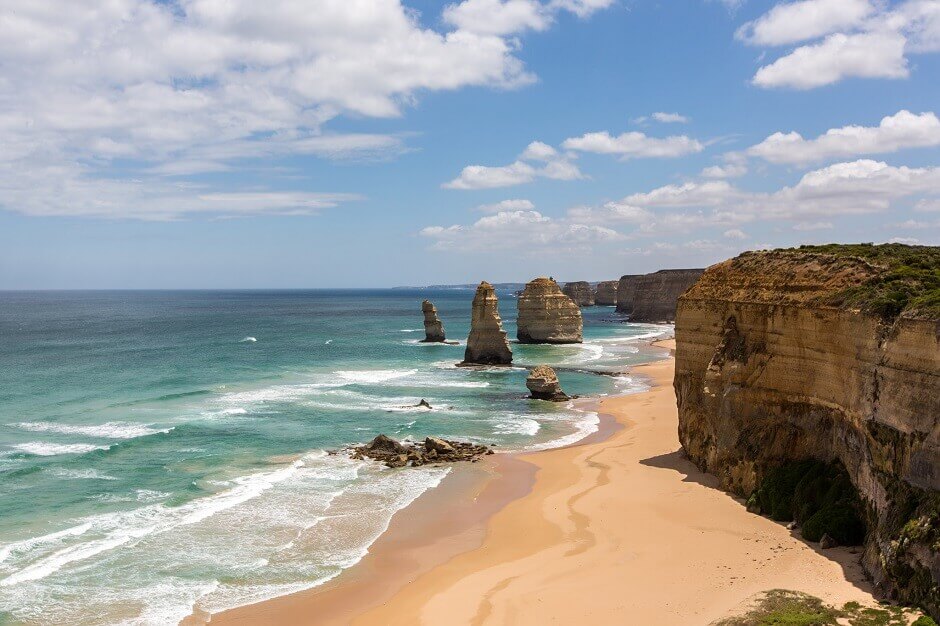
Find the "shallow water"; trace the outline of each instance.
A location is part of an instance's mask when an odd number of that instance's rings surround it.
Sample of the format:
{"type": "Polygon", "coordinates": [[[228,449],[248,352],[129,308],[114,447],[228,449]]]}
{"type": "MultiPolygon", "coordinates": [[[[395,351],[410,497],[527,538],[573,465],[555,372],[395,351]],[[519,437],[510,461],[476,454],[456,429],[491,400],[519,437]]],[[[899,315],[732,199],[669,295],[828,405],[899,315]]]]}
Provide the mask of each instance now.
{"type": "MultiPolygon", "coordinates": [[[[585,309],[585,344],[574,346],[513,346],[517,368],[457,369],[464,346],[422,344],[420,300],[434,300],[450,339],[467,337],[471,291],[357,291],[209,292],[78,292],[0,293],[0,623],[171,624],[198,608],[214,611],[322,584],[360,559],[396,511],[445,477],[447,468],[391,470],[324,452],[383,433],[401,438],[437,435],[496,444],[499,449],[530,449],[572,442],[595,429],[597,418],[566,405],[525,400],[525,365],[547,363],[559,367],[559,377],[567,393],[593,395],[640,389],[640,382],[625,376],[597,376],[652,359],[640,347],[668,327],[624,324],[608,306],[585,309]],[[434,410],[412,408],[423,397],[434,410]]],[[[510,293],[500,293],[504,327],[514,337],[515,301],[510,293]]]]}

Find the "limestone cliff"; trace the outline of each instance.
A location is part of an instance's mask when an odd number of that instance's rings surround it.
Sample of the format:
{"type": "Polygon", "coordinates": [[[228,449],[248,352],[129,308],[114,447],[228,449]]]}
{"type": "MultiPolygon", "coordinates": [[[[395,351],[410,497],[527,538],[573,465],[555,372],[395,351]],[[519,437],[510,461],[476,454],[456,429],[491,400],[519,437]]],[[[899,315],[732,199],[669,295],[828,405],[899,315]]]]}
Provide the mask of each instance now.
{"type": "Polygon", "coordinates": [[[617,293],[619,285],[619,281],[604,281],[597,284],[595,291],[595,304],[601,306],[613,306],[617,304],[617,293]]]}
{"type": "Polygon", "coordinates": [[[502,328],[501,319],[499,314],[497,297],[494,288],[484,280],[477,288],[472,304],[470,332],[467,341],[463,365],[509,365],[512,361],[512,354],[508,341],[506,332],[502,328]]]}
{"type": "Polygon", "coordinates": [[[806,460],[841,463],[862,500],[867,531],[862,563],[884,595],[922,606],[937,617],[940,612],[940,388],[940,296],[936,277],[940,271],[940,248],[864,246],[828,246],[805,249],[747,253],[708,268],[697,283],[680,297],[676,321],[676,376],[680,441],[692,462],[718,477],[724,487],[748,498],[769,472],[790,462],[806,460]]]}
{"type": "Polygon", "coordinates": [[[444,328],[442,323],[438,317],[436,307],[428,300],[422,301],[422,310],[424,318],[424,327],[426,335],[424,342],[443,342],[446,340],[444,328]]]}
{"type": "Polygon", "coordinates": [[[595,305],[595,297],[593,287],[586,281],[566,282],[562,291],[567,296],[580,307],[595,305]]]}
{"type": "Polygon", "coordinates": [[[540,277],[529,282],[518,299],[517,337],[520,343],[540,343],[561,344],[582,342],[583,323],[580,308],[566,295],[560,290],[556,282],[549,278],[540,277]]]}
{"type": "Polygon", "coordinates": [[[672,269],[659,271],[641,276],[637,279],[630,317],[630,321],[639,322],[669,322],[675,319],[677,303],[680,295],[698,280],[704,270],[700,269],[672,269]]]}
{"type": "Polygon", "coordinates": [[[618,284],[616,306],[616,312],[621,313],[628,314],[632,313],[635,294],[636,294],[636,287],[641,275],[624,275],[619,279],[618,284]]]}

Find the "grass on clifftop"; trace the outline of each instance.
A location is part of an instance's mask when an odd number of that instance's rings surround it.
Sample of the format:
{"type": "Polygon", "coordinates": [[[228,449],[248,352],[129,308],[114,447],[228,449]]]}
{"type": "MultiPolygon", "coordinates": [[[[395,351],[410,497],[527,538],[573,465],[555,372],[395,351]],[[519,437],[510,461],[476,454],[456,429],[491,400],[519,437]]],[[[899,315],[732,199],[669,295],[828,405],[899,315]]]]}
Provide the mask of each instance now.
{"type": "Polygon", "coordinates": [[[895,318],[903,314],[915,317],[940,318],[940,246],[913,246],[901,244],[852,244],[807,245],[780,251],[794,253],[805,252],[863,259],[873,265],[884,267],[886,271],[867,283],[834,295],[830,304],[861,309],[889,319],[895,318]]]}
{"type": "Polygon", "coordinates": [[[889,626],[937,626],[935,621],[929,617],[920,616],[911,624],[911,618],[901,607],[889,606],[882,608],[863,607],[856,602],[846,603],[841,610],[828,605],[818,598],[801,592],[782,590],[773,590],[764,594],[751,611],[745,615],[715,622],[714,626],[889,626]]]}

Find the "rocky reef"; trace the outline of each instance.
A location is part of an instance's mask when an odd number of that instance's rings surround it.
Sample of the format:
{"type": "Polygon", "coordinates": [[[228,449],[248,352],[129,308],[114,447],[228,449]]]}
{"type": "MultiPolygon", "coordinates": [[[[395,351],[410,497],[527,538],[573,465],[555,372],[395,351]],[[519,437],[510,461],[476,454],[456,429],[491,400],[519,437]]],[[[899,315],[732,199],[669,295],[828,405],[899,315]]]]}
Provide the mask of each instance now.
{"type": "Polygon", "coordinates": [[[483,280],[477,288],[472,304],[471,319],[471,326],[467,342],[464,359],[461,365],[509,365],[512,361],[512,354],[505,330],[503,330],[498,308],[498,301],[493,286],[483,280]]]}
{"type": "MultiPolygon", "coordinates": [[[[798,249],[747,253],[708,268],[695,285],[680,297],[676,321],[676,390],[679,413],[679,439],[689,458],[701,468],[717,476],[724,487],[754,502],[761,511],[776,516],[774,500],[767,493],[799,491],[808,462],[817,462],[837,485],[843,472],[857,493],[864,530],[863,565],[882,595],[919,606],[940,617],[940,310],[940,248],[859,245],[805,247],[798,249]]],[[[786,502],[781,515],[791,514],[786,502]]],[[[823,527],[809,530],[822,535],[823,527]]]]}
{"type": "Polygon", "coordinates": [[[410,466],[414,467],[434,463],[447,463],[464,461],[475,462],[482,456],[493,454],[492,450],[484,445],[454,441],[433,437],[427,437],[422,444],[400,442],[381,433],[369,443],[361,446],[354,446],[348,451],[353,459],[361,460],[366,458],[382,462],[388,467],[393,468],[410,466]]]}
{"type": "Polygon", "coordinates": [[[624,275],[619,279],[617,292],[616,309],[618,313],[630,314],[633,310],[633,304],[636,292],[637,283],[642,275],[624,275]]]}
{"type": "Polygon", "coordinates": [[[594,290],[590,283],[583,281],[565,283],[562,292],[580,307],[591,306],[595,305],[595,297],[594,290]]]}
{"type": "Polygon", "coordinates": [[[675,320],[677,303],[680,295],[696,282],[705,270],[699,269],[668,269],[640,276],[637,280],[630,315],[630,321],[639,322],[669,322],[675,320]]]}
{"type": "Polygon", "coordinates": [[[550,278],[540,277],[529,282],[517,300],[518,311],[517,326],[517,339],[522,343],[545,343],[556,344],[579,343],[583,341],[583,322],[581,312],[577,304],[560,290],[558,284],[550,278]]]}
{"type": "Polygon", "coordinates": [[[531,370],[526,380],[526,385],[531,394],[531,398],[557,402],[567,401],[571,398],[563,392],[554,369],[546,365],[539,365],[531,370]]]}
{"type": "Polygon", "coordinates": [[[595,305],[602,306],[613,306],[617,304],[617,294],[619,285],[619,281],[602,281],[597,284],[595,291],[595,305]]]}
{"type": "Polygon", "coordinates": [[[441,343],[446,341],[445,333],[443,325],[438,316],[436,307],[428,300],[422,301],[422,310],[424,318],[424,327],[426,336],[423,342],[434,343],[441,343]]]}

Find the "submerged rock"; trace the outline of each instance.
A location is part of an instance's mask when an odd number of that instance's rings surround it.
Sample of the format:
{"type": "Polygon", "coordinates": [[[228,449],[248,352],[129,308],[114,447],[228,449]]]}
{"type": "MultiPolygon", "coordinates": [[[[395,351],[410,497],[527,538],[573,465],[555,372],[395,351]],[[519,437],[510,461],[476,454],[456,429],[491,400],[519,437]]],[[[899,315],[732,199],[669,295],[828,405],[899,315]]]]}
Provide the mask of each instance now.
{"type": "Polygon", "coordinates": [[[557,283],[553,279],[541,277],[529,282],[518,300],[517,339],[522,343],[545,343],[556,344],[579,343],[583,341],[583,323],[580,308],[560,290],[557,283]]]}
{"type": "Polygon", "coordinates": [[[585,281],[566,282],[562,291],[566,295],[580,307],[595,305],[595,295],[593,287],[585,281]]]}
{"type": "Polygon", "coordinates": [[[438,316],[436,307],[428,300],[422,301],[422,310],[424,317],[424,327],[426,336],[423,342],[434,343],[434,342],[441,343],[446,341],[445,333],[443,325],[438,316]]]}
{"type": "Polygon", "coordinates": [[[617,294],[619,286],[619,281],[604,281],[597,284],[595,291],[595,305],[602,306],[613,306],[617,304],[617,294]]]}
{"type": "Polygon", "coordinates": [[[530,392],[532,398],[557,402],[566,401],[570,399],[562,390],[558,379],[554,369],[546,365],[539,365],[532,369],[526,380],[526,385],[530,392]]]}
{"type": "Polygon", "coordinates": [[[471,323],[464,359],[461,365],[509,365],[512,361],[512,354],[506,333],[502,328],[501,320],[498,309],[498,301],[493,287],[484,280],[478,287],[472,304],[471,323]]]}
{"type": "Polygon", "coordinates": [[[485,445],[447,440],[435,437],[427,437],[422,444],[402,443],[381,434],[367,444],[353,447],[348,450],[352,459],[372,459],[383,463],[388,467],[395,468],[408,466],[415,467],[430,463],[457,462],[465,461],[476,462],[482,456],[493,454],[492,450],[485,445]]]}

